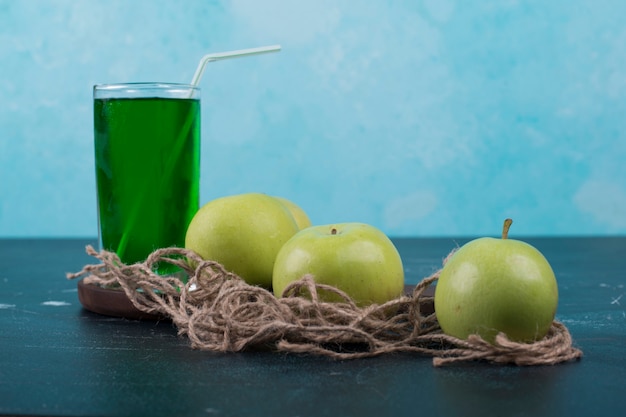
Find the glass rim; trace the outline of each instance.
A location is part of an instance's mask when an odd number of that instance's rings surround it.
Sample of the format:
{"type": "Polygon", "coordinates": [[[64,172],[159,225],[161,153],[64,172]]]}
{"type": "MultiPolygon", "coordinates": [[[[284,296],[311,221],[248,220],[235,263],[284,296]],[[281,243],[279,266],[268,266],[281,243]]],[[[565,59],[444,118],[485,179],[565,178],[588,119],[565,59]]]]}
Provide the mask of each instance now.
{"type": "Polygon", "coordinates": [[[128,82],[126,83],[96,84],[93,87],[93,94],[94,98],[116,98],[149,97],[184,98],[198,98],[201,90],[199,86],[195,86],[191,84],[179,83],[153,82],[128,82]]]}

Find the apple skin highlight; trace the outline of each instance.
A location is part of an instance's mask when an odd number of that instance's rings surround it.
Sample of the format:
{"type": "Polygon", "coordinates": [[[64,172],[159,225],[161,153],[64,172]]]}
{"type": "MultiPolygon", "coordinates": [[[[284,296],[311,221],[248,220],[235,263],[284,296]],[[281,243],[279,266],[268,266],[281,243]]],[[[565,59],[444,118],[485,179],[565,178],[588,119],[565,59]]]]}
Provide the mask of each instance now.
{"type": "Polygon", "coordinates": [[[545,257],[533,246],[518,240],[506,239],[507,225],[503,240],[486,237],[473,240],[462,247],[455,253],[442,269],[435,291],[435,311],[440,325],[444,333],[465,340],[469,335],[477,334],[487,341],[493,343],[497,334],[503,331],[510,340],[518,342],[532,342],[542,339],[547,333],[554,319],[558,303],[558,289],[554,272],[545,257]]]}

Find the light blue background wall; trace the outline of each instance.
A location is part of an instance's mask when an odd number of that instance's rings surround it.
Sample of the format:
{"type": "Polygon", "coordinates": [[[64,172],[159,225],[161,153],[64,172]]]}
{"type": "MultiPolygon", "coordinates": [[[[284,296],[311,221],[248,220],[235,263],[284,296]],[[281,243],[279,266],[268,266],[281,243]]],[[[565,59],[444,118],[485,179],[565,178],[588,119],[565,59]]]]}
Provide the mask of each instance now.
{"type": "Polygon", "coordinates": [[[206,53],[281,43],[282,53],[211,64],[202,81],[202,202],[227,194],[256,191],[286,196],[306,208],[315,223],[358,221],[374,224],[393,236],[497,235],[504,217],[514,217],[513,235],[626,234],[626,23],[626,2],[620,0],[480,1],[444,0],[371,1],[311,0],[62,1],[0,1],[0,236],[93,236],[97,234],[93,151],[91,86],[95,83],[137,81],[189,82],[200,57],[206,53]]]}

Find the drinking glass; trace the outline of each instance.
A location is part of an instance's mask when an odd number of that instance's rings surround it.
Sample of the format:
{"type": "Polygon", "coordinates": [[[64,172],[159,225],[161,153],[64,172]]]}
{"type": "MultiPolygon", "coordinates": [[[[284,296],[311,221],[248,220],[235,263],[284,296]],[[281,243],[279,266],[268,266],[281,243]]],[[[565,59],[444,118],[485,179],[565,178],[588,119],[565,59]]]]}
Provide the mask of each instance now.
{"type": "MultiPolygon", "coordinates": [[[[127,264],[144,261],[154,249],[169,247],[184,247],[186,228],[199,207],[200,138],[200,89],[191,85],[166,83],[128,83],[99,85],[93,87],[94,109],[94,136],[100,248],[115,252],[127,264]]],[[[158,272],[167,273],[173,269],[171,265],[161,265],[158,272]]]]}

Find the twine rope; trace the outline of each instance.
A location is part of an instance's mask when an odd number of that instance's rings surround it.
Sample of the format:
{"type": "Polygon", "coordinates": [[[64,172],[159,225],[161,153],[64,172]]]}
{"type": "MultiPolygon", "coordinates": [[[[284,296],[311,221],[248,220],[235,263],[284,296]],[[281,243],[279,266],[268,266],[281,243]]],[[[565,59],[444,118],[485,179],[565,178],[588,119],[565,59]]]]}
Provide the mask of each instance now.
{"type": "Polygon", "coordinates": [[[311,275],[306,275],[286,288],[280,299],[266,289],[250,285],[217,262],[205,260],[192,251],[179,248],[156,249],[144,262],[128,265],[123,264],[114,252],[98,251],[87,245],[86,252],[101,262],[83,266],[81,271],[67,274],[68,279],[84,278],[86,284],[120,288],[138,310],[172,319],[180,335],[188,336],[192,348],[220,352],[234,352],[263,349],[325,356],[337,359],[353,359],[392,353],[409,352],[432,356],[434,366],[478,360],[501,364],[530,365],[552,365],[582,358],[582,351],[574,346],[568,328],[555,320],[544,339],[531,343],[512,342],[503,334],[498,334],[493,345],[474,334],[465,341],[443,334],[436,319],[436,313],[422,315],[423,304],[431,301],[424,294],[424,290],[436,281],[441,270],[435,272],[418,283],[411,294],[401,296],[384,304],[358,307],[348,295],[335,287],[316,283],[311,275]],[[156,265],[164,262],[178,266],[188,278],[186,283],[179,275],[162,276],[155,273],[156,265]],[[342,302],[324,302],[318,297],[321,290],[338,294],[342,302]]]}

